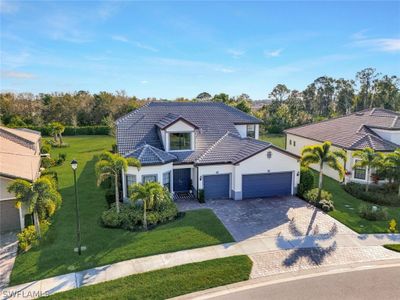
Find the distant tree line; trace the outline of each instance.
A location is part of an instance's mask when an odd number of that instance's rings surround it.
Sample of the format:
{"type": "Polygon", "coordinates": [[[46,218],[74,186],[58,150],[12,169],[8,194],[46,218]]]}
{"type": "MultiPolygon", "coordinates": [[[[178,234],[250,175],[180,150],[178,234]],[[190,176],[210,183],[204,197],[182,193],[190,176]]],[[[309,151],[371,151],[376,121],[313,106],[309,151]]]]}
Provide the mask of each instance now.
{"type": "MultiPolygon", "coordinates": [[[[227,94],[220,93],[213,96],[207,92],[203,92],[193,99],[183,98],[178,98],[174,101],[209,101],[225,103],[247,113],[251,113],[264,121],[264,128],[271,133],[279,133],[288,128],[323,119],[342,115],[367,108],[380,107],[400,111],[400,94],[399,87],[400,79],[396,76],[382,75],[372,68],[366,68],[356,74],[354,79],[334,78],[326,76],[318,77],[302,91],[291,90],[284,84],[276,85],[268,96],[269,102],[260,108],[252,109],[253,100],[247,94],[231,97],[227,94]]],[[[157,100],[153,98],[141,99],[127,96],[125,92],[121,91],[115,93],[103,92],[95,94],[83,91],[73,93],[31,94],[0,93],[0,119],[2,124],[13,127],[32,126],[42,126],[55,122],[59,122],[67,126],[94,126],[103,125],[111,127],[115,119],[142,106],[147,102],[157,100]]]]}

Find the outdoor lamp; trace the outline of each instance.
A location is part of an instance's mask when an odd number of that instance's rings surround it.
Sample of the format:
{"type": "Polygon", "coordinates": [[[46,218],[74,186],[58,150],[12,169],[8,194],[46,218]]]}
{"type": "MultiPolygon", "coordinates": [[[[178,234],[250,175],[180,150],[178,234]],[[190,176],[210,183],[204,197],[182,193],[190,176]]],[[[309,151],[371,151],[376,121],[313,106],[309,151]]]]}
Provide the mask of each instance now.
{"type": "Polygon", "coordinates": [[[71,161],[71,166],[73,170],[76,170],[78,166],[78,163],[75,159],[71,161]]]}

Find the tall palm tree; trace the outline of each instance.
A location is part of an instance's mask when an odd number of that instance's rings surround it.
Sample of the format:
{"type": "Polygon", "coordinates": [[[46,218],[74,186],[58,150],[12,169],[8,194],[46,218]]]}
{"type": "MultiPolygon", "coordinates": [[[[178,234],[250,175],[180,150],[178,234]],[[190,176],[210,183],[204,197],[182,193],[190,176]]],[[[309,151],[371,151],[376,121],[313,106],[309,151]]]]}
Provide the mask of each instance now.
{"type": "Polygon", "coordinates": [[[54,212],[56,207],[60,206],[61,200],[61,195],[58,193],[54,179],[47,176],[39,177],[34,183],[21,179],[15,179],[8,187],[8,191],[15,194],[18,202],[17,204],[19,207],[22,201],[28,204],[28,209],[29,213],[33,213],[35,229],[38,236],[41,237],[40,226],[40,219],[44,219],[47,215],[51,216],[54,212]]]}
{"type": "Polygon", "coordinates": [[[330,150],[331,143],[327,141],[322,144],[313,145],[304,147],[302,151],[302,155],[301,160],[302,165],[307,167],[312,164],[319,164],[319,173],[318,194],[318,198],[320,201],[321,197],[323,177],[323,167],[326,165],[337,171],[338,171],[341,181],[344,177],[345,172],[344,167],[340,160],[341,158],[345,163],[346,159],[346,153],[342,150],[330,150]]]}
{"type": "Polygon", "coordinates": [[[367,168],[367,183],[365,187],[366,192],[370,191],[369,190],[371,176],[372,168],[377,167],[378,167],[381,160],[382,160],[383,156],[381,153],[375,151],[374,149],[368,147],[361,150],[355,151],[352,156],[358,158],[353,167],[353,168],[357,168],[359,167],[363,168],[367,168]]]}
{"type": "Polygon", "coordinates": [[[133,184],[130,188],[130,200],[134,203],[138,202],[142,202],[143,208],[143,226],[146,231],[147,229],[147,210],[150,210],[162,202],[171,201],[170,195],[169,191],[157,182],[147,182],[143,184],[137,184],[139,183],[133,184]]]}
{"type": "Polygon", "coordinates": [[[114,154],[105,150],[100,156],[98,161],[95,166],[95,170],[97,178],[97,185],[99,185],[108,178],[114,178],[116,209],[118,214],[120,210],[119,207],[119,189],[118,187],[119,177],[123,170],[126,173],[128,166],[131,166],[139,168],[141,167],[140,161],[134,158],[125,158],[118,154],[114,154]]]}
{"type": "Polygon", "coordinates": [[[392,153],[390,153],[385,156],[384,161],[389,163],[388,164],[395,170],[394,174],[399,184],[398,194],[400,197],[400,148],[398,148],[392,153]]]}

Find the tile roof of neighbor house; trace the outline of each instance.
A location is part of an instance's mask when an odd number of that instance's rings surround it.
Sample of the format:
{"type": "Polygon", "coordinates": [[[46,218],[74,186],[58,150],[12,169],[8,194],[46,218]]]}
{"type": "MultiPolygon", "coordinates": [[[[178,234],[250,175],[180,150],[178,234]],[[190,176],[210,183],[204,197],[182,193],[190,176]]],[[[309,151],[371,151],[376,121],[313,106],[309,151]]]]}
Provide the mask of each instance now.
{"type": "Polygon", "coordinates": [[[32,181],[36,179],[39,175],[40,163],[40,156],[38,143],[39,143],[41,136],[39,132],[21,129],[12,129],[0,126],[0,175],[13,178],[20,178],[32,181]]]}
{"type": "Polygon", "coordinates": [[[379,151],[392,151],[400,146],[380,137],[373,129],[400,130],[400,114],[396,112],[384,109],[376,108],[373,109],[368,109],[344,116],[324,121],[285,130],[286,133],[292,134],[321,142],[326,141],[330,141],[335,145],[347,149],[357,150],[369,147],[379,151]]]}
{"type": "Polygon", "coordinates": [[[140,161],[142,165],[154,165],[163,164],[177,160],[177,157],[169,153],[159,149],[147,144],[144,144],[133,151],[126,154],[125,153],[125,157],[131,157],[136,158],[140,161]]]}
{"type": "MultiPolygon", "coordinates": [[[[209,149],[213,145],[229,132],[238,136],[239,134],[235,126],[237,124],[257,124],[262,122],[260,120],[241,111],[222,103],[208,102],[151,102],[141,108],[126,115],[116,121],[117,129],[117,140],[119,152],[124,155],[135,150],[145,143],[158,149],[165,150],[159,135],[159,129],[169,125],[181,118],[197,127],[195,132],[196,138],[196,151],[187,151],[171,152],[169,153],[177,157],[176,163],[193,163],[209,149]]],[[[243,141],[239,145],[236,138],[235,143],[230,145],[232,152],[240,152],[247,153],[249,150],[243,148],[243,141]]],[[[250,139],[244,139],[248,145],[249,149],[258,148],[260,143],[267,145],[271,144],[250,139]],[[253,142],[257,145],[253,147],[253,142]]],[[[211,158],[206,158],[211,162],[211,158]]],[[[214,162],[219,161],[216,158],[214,162]]]]}

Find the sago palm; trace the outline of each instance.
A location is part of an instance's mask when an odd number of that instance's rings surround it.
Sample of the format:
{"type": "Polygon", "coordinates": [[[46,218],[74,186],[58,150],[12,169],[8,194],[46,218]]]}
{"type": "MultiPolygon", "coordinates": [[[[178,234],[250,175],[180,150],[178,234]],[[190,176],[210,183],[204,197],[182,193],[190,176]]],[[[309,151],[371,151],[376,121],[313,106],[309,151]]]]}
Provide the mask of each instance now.
{"type": "Polygon", "coordinates": [[[318,198],[320,200],[321,196],[323,177],[323,169],[325,165],[327,165],[338,172],[341,180],[344,178],[345,172],[344,167],[340,160],[341,158],[345,163],[346,159],[346,153],[342,150],[331,150],[331,143],[327,141],[322,144],[313,145],[304,147],[302,151],[302,155],[301,160],[302,165],[307,167],[312,164],[318,164],[319,166],[318,198]]]}
{"type": "Polygon", "coordinates": [[[171,200],[169,191],[164,188],[163,186],[156,182],[147,182],[143,184],[133,184],[130,188],[130,198],[133,203],[142,202],[143,210],[143,226],[146,231],[147,229],[147,211],[152,209],[163,202],[171,200]]]}
{"type": "Polygon", "coordinates": [[[385,158],[384,159],[389,165],[391,167],[395,170],[394,171],[393,173],[395,178],[399,185],[398,192],[399,197],[400,195],[400,148],[398,148],[392,153],[387,154],[385,158]]]}
{"type": "Polygon", "coordinates": [[[377,152],[374,151],[374,149],[367,147],[366,149],[355,151],[352,156],[359,159],[354,163],[353,168],[366,168],[367,170],[367,183],[365,187],[366,192],[370,191],[369,190],[371,176],[372,168],[377,167],[379,166],[381,159],[382,161],[383,156],[381,153],[377,152]]]}
{"type": "Polygon", "coordinates": [[[100,156],[98,161],[95,166],[95,170],[97,178],[97,185],[99,185],[108,178],[114,178],[116,209],[118,214],[120,210],[119,207],[119,189],[118,187],[119,177],[123,170],[126,173],[128,166],[131,166],[139,168],[141,167],[140,161],[134,158],[125,158],[118,154],[114,154],[105,150],[100,156]]]}
{"type": "Polygon", "coordinates": [[[34,183],[21,179],[15,179],[8,187],[8,191],[15,194],[17,201],[17,206],[21,206],[21,202],[27,203],[29,213],[33,213],[35,229],[38,236],[41,237],[40,226],[40,219],[43,219],[47,216],[51,216],[54,212],[61,202],[61,197],[56,188],[56,184],[52,178],[46,176],[38,178],[34,183]]]}

